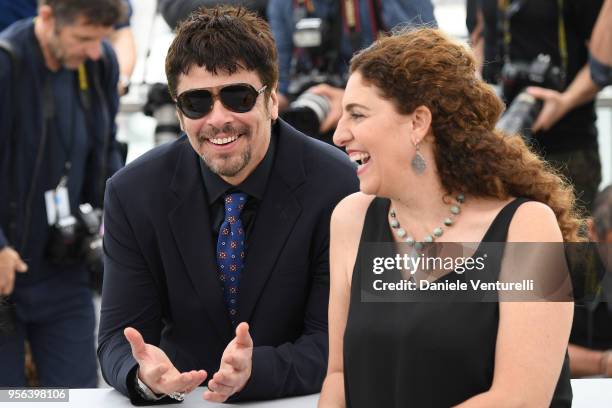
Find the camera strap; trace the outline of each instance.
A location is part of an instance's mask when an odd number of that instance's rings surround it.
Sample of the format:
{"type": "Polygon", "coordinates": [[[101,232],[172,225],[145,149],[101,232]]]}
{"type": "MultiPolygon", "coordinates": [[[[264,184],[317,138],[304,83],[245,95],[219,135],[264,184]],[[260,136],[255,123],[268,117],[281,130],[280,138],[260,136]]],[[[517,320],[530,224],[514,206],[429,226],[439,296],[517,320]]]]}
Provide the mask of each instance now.
{"type": "MultiPolygon", "coordinates": [[[[43,108],[43,123],[42,123],[40,144],[38,148],[32,180],[28,191],[26,195],[26,211],[24,220],[24,230],[20,244],[17,243],[17,216],[19,193],[17,186],[17,178],[18,154],[17,141],[21,132],[21,124],[19,119],[19,115],[12,114],[12,128],[9,137],[9,149],[10,153],[8,166],[9,176],[8,182],[10,198],[9,205],[9,216],[8,220],[9,224],[8,239],[21,253],[25,250],[31,216],[31,211],[34,192],[43,158],[46,145],[47,133],[47,127],[48,121],[53,117],[53,105],[47,105],[46,101],[53,98],[50,86],[49,81],[45,81],[44,89],[43,108]]],[[[12,80],[14,85],[19,83],[20,62],[13,49],[11,44],[4,40],[0,40],[0,48],[10,56],[12,67],[12,80]]],[[[13,90],[13,105],[19,109],[21,108],[19,92],[13,90]]]]}
{"type": "MultiPolygon", "coordinates": [[[[78,100],[70,100],[71,108],[71,118],[67,134],[69,138],[67,141],[61,134],[58,138],[65,154],[65,159],[62,174],[55,190],[67,186],[70,171],[72,167],[72,156],[74,152],[76,133],[76,126],[78,111],[77,103],[80,103],[83,110],[86,123],[86,128],[88,137],[94,138],[92,111],[89,81],[85,64],[81,64],[77,69],[75,77],[75,87],[78,93],[78,100]]],[[[54,120],[56,118],[55,99],[51,96],[45,99],[45,103],[49,108],[54,120]]],[[[104,100],[103,93],[98,85],[97,90],[104,100]]],[[[59,133],[64,133],[61,128],[59,133]]],[[[103,106],[107,106],[104,102],[103,106]]]]}
{"type": "MultiPolygon", "coordinates": [[[[8,241],[14,243],[16,239],[16,223],[18,203],[18,194],[16,182],[17,168],[16,170],[17,162],[17,139],[20,132],[20,122],[17,115],[12,115],[11,127],[8,137],[8,148],[9,154],[7,166],[8,174],[9,209],[8,220],[8,241]]],[[[11,43],[5,40],[0,40],[0,50],[4,51],[9,57],[11,66],[11,98],[13,102],[13,106],[20,108],[20,93],[15,89],[19,82],[20,62],[12,47],[11,43]]]]}
{"type": "Polygon", "coordinates": [[[37,152],[34,169],[32,176],[32,181],[26,196],[26,201],[24,223],[22,238],[19,252],[25,252],[27,243],[31,220],[31,214],[35,192],[46,148],[48,136],[48,126],[56,114],[54,112],[53,96],[49,79],[47,77],[44,82],[42,111],[43,109],[41,132],[41,136],[37,152]]]}
{"type": "MultiPolygon", "coordinates": [[[[499,30],[502,35],[502,44],[503,60],[506,64],[510,62],[510,48],[512,39],[510,27],[510,21],[513,15],[519,11],[525,0],[519,0],[515,1],[509,0],[499,0],[499,4],[498,13],[499,17],[498,22],[499,30]]],[[[558,39],[558,47],[562,70],[564,78],[567,78],[568,68],[568,52],[567,39],[564,15],[564,0],[557,0],[558,39]]]]}
{"type": "MultiPolygon", "coordinates": [[[[95,137],[94,129],[93,112],[91,104],[89,88],[89,83],[91,83],[98,98],[100,108],[99,113],[103,118],[102,122],[103,130],[103,141],[102,152],[100,158],[100,173],[97,181],[96,192],[99,203],[103,203],[106,179],[106,175],[111,158],[112,145],[111,144],[112,128],[110,124],[114,119],[110,117],[110,113],[108,106],[107,94],[102,87],[100,80],[101,74],[98,64],[91,64],[91,68],[88,75],[83,71],[84,79],[90,78],[87,87],[80,91],[81,96],[86,115],[87,126],[88,132],[91,137],[95,137]]],[[[105,52],[103,51],[100,59],[105,75],[111,70],[109,59],[105,52]]],[[[94,145],[93,151],[95,151],[95,140],[94,145]]]]}

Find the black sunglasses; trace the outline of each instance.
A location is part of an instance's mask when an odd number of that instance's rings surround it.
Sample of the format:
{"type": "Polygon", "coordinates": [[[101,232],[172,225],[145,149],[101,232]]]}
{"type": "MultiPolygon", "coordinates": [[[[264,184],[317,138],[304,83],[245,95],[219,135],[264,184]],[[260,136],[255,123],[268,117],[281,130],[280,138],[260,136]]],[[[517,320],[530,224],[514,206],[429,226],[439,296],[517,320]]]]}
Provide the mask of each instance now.
{"type": "Polygon", "coordinates": [[[244,113],[250,111],[254,106],[258,96],[267,88],[266,84],[257,91],[252,85],[240,83],[225,86],[219,89],[217,94],[211,92],[210,88],[204,88],[188,90],[180,94],[177,98],[177,107],[185,116],[191,119],[199,119],[211,112],[215,99],[219,99],[224,107],[236,113],[244,113]]]}

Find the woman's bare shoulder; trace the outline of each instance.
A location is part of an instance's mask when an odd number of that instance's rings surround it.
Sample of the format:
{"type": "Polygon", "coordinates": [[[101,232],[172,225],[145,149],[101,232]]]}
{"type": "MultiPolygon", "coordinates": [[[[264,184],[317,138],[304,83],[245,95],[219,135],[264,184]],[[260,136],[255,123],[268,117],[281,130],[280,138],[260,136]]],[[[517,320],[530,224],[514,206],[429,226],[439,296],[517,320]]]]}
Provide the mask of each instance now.
{"type": "Polygon", "coordinates": [[[519,206],[512,219],[508,232],[508,241],[521,242],[562,242],[563,238],[554,212],[549,206],[541,202],[535,201],[528,201],[519,206]]]}
{"type": "Polygon", "coordinates": [[[332,228],[336,229],[340,232],[349,234],[362,229],[363,223],[368,207],[375,197],[376,196],[367,195],[360,192],[356,192],[346,197],[338,203],[333,212],[332,217],[332,228]]]}

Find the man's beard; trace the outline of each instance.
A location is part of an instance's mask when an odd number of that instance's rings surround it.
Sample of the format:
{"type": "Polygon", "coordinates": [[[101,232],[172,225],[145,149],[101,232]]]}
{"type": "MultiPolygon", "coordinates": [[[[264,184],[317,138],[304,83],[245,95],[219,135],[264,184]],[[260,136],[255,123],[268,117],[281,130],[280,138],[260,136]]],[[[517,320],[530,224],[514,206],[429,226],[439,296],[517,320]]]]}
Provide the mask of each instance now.
{"type": "Polygon", "coordinates": [[[50,53],[53,57],[59,64],[61,67],[65,67],[66,61],[65,54],[63,51],[59,41],[59,37],[56,35],[49,40],[48,44],[48,48],[50,53]]]}
{"type": "Polygon", "coordinates": [[[205,164],[213,173],[226,177],[233,177],[246,167],[251,160],[252,155],[251,146],[249,140],[245,140],[246,144],[245,148],[237,158],[234,154],[218,154],[214,156],[201,147],[208,142],[206,141],[215,137],[220,133],[224,133],[226,137],[231,137],[241,135],[240,138],[252,139],[252,134],[251,129],[247,126],[243,126],[236,128],[228,124],[221,129],[214,128],[205,130],[196,137],[200,148],[200,155],[205,164]]]}

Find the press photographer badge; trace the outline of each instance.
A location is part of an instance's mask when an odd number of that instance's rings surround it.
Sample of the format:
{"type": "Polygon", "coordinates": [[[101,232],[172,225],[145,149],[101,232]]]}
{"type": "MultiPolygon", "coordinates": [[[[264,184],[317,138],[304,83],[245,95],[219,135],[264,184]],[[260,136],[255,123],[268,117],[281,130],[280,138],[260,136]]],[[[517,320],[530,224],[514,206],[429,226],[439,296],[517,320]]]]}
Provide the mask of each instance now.
{"type": "Polygon", "coordinates": [[[65,186],[61,185],[55,189],[46,191],[45,194],[45,200],[48,223],[50,225],[54,225],[58,219],[62,219],[71,215],[68,190],[65,186]]]}

